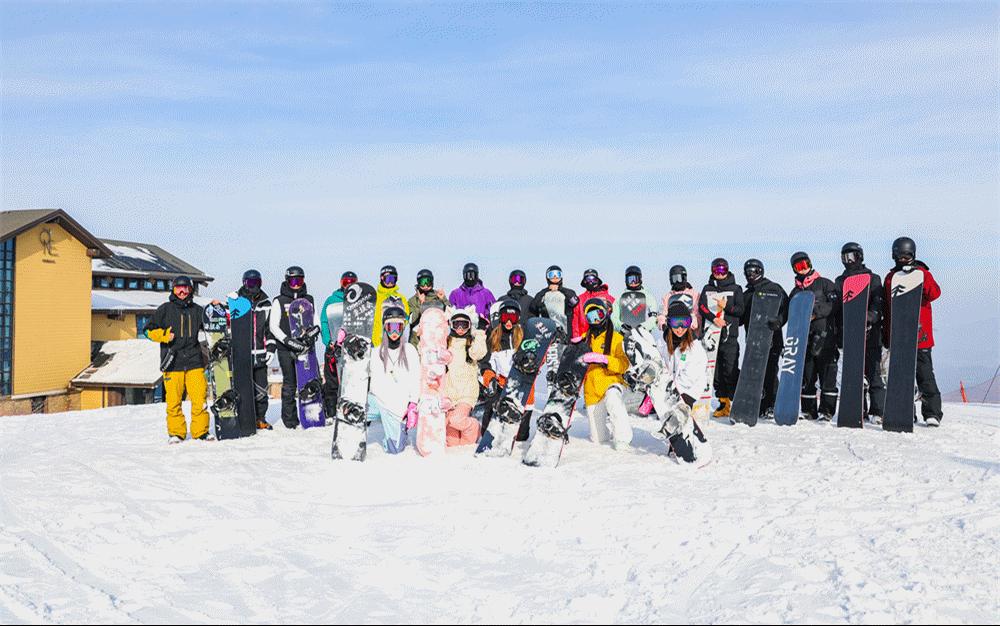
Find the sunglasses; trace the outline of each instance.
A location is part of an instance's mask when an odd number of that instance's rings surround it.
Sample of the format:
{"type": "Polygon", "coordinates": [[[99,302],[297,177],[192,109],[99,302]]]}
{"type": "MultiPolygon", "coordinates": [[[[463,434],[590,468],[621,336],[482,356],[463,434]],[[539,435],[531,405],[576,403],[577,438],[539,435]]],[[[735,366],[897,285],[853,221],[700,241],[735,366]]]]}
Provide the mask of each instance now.
{"type": "Polygon", "coordinates": [[[519,322],[520,316],[517,312],[505,312],[500,314],[500,319],[501,323],[505,323],[509,322],[515,324],[519,322]]]}
{"type": "Polygon", "coordinates": [[[550,280],[562,279],[563,276],[561,271],[557,270],[554,270],[547,272],[546,277],[550,280]]]}
{"type": "Polygon", "coordinates": [[[671,329],[675,329],[679,328],[686,329],[690,328],[692,321],[691,317],[687,316],[680,316],[676,317],[672,317],[668,318],[668,324],[671,329]]]}
{"type": "Polygon", "coordinates": [[[793,269],[797,272],[803,272],[807,271],[811,269],[811,262],[806,259],[798,261],[793,265],[793,269]]]}
{"type": "Polygon", "coordinates": [[[607,317],[607,312],[602,308],[595,307],[588,310],[585,315],[589,324],[598,324],[603,322],[607,317]]]}
{"type": "Polygon", "coordinates": [[[421,277],[417,282],[418,286],[425,287],[429,287],[433,286],[433,279],[426,277],[421,277]]]}

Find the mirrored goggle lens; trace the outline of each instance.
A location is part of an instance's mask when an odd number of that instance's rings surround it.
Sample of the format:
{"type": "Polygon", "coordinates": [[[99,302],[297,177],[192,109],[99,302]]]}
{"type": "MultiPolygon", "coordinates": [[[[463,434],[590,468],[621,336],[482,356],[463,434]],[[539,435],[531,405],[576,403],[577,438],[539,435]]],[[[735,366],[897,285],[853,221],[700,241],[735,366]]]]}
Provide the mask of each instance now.
{"type": "Polygon", "coordinates": [[[179,295],[183,294],[187,294],[191,292],[191,287],[184,285],[181,285],[173,287],[173,293],[179,295]]]}
{"type": "Polygon", "coordinates": [[[809,270],[811,268],[811,264],[809,260],[805,259],[798,261],[793,265],[793,269],[797,272],[801,272],[809,270]]]}
{"type": "Polygon", "coordinates": [[[451,328],[455,330],[467,330],[471,327],[471,323],[468,320],[462,319],[451,320],[451,328]]]}
{"type": "Polygon", "coordinates": [[[753,277],[759,276],[763,274],[763,270],[760,267],[752,266],[746,269],[745,274],[749,276],[755,276],[753,277]]]}
{"type": "Polygon", "coordinates": [[[692,322],[691,318],[688,316],[679,316],[677,317],[672,317],[668,318],[668,323],[670,328],[681,328],[686,329],[690,327],[692,322]]]}
{"type": "Polygon", "coordinates": [[[562,279],[563,276],[561,271],[557,270],[552,270],[546,273],[547,279],[552,280],[557,280],[562,279]]]}
{"type": "Polygon", "coordinates": [[[501,323],[515,323],[515,324],[519,322],[520,315],[515,312],[503,312],[500,317],[501,323]]]}
{"type": "Polygon", "coordinates": [[[842,262],[845,264],[853,264],[859,262],[859,255],[854,251],[850,251],[842,254],[842,262]]]}
{"type": "Polygon", "coordinates": [[[525,277],[520,274],[516,274],[510,277],[510,283],[519,286],[525,284],[525,277]]]}
{"type": "Polygon", "coordinates": [[[724,265],[717,265],[713,267],[713,273],[717,275],[722,275],[727,274],[729,270],[728,266],[724,265]]]}
{"type": "Polygon", "coordinates": [[[474,280],[478,278],[478,274],[477,273],[472,271],[468,271],[463,274],[464,279],[470,281],[474,280]]]}
{"type": "Polygon", "coordinates": [[[602,322],[606,319],[607,315],[606,311],[604,309],[595,307],[590,309],[586,312],[586,316],[588,323],[593,324],[597,324],[602,322]]]}
{"type": "Polygon", "coordinates": [[[679,283],[686,282],[684,276],[681,274],[670,274],[670,280],[671,284],[675,284],[679,283]]]}
{"type": "Polygon", "coordinates": [[[262,280],[259,278],[249,278],[245,279],[243,283],[245,287],[249,289],[260,288],[262,284],[262,280]]]}
{"type": "Polygon", "coordinates": [[[401,321],[388,321],[384,326],[387,333],[392,334],[402,334],[405,324],[401,321]]]}
{"type": "Polygon", "coordinates": [[[422,287],[429,287],[433,286],[433,279],[429,277],[422,277],[418,279],[418,285],[422,287]]]}
{"type": "Polygon", "coordinates": [[[392,286],[396,284],[397,280],[397,276],[393,274],[386,274],[382,276],[382,281],[384,285],[388,286],[392,286]]]}
{"type": "Polygon", "coordinates": [[[641,276],[634,274],[626,276],[626,280],[627,284],[637,284],[641,282],[641,276]]]}
{"type": "Polygon", "coordinates": [[[298,288],[304,285],[304,278],[300,277],[290,277],[288,281],[289,286],[293,288],[298,288]]]}
{"type": "Polygon", "coordinates": [[[341,287],[346,288],[353,284],[357,282],[357,279],[352,277],[341,278],[341,287]]]}

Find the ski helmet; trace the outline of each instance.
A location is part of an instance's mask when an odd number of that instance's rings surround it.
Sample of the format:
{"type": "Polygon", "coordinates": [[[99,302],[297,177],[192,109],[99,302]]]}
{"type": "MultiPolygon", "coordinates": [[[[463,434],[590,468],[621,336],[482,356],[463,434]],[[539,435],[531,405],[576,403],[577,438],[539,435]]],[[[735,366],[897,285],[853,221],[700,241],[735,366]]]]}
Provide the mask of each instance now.
{"type": "Polygon", "coordinates": [[[394,303],[384,307],[382,323],[383,331],[389,341],[391,347],[395,348],[395,343],[402,337],[407,321],[407,314],[403,308],[394,303]],[[395,334],[395,340],[390,336],[395,334]]]}
{"type": "Polygon", "coordinates": [[[242,277],[242,283],[244,288],[252,295],[256,295],[261,292],[262,282],[262,277],[260,272],[255,269],[250,269],[245,271],[242,277]]]}
{"type": "Polygon", "coordinates": [[[803,251],[797,251],[791,256],[790,261],[791,266],[796,273],[805,273],[812,270],[812,264],[809,255],[803,251]]]}
{"type": "Polygon", "coordinates": [[[546,273],[546,279],[549,284],[561,284],[563,280],[562,269],[559,265],[552,265],[547,268],[546,273]]]}
{"type": "Polygon", "coordinates": [[[753,282],[763,277],[765,269],[763,264],[760,260],[753,258],[746,260],[744,267],[744,275],[748,282],[753,282]]]}
{"type": "Polygon", "coordinates": [[[428,269],[420,269],[416,276],[417,285],[418,289],[424,287],[428,289],[432,289],[434,285],[434,277],[432,271],[428,269]]]}
{"type": "Polygon", "coordinates": [[[193,295],[193,282],[189,276],[183,275],[175,277],[172,283],[171,292],[176,296],[176,289],[180,287],[187,288],[188,292],[184,299],[190,299],[193,295]]]}
{"type": "Polygon", "coordinates": [[[667,323],[670,328],[690,328],[692,322],[691,311],[689,307],[683,302],[679,300],[676,300],[669,305],[667,312],[667,323]]]}
{"type": "Polygon", "coordinates": [[[472,262],[468,262],[463,268],[463,281],[466,285],[471,287],[478,283],[479,279],[479,270],[478,265],[472,262]]]}
{"type": "Polygon", "coordinates": [[[589,291],[595,290],[601,286],[602,284],[598,271],[595,269],[587,269],[584,273],[581,282],[581,286],[589,291]]]}
{"type": "Polygon", "coordinates": [[[526,284],[526,275],[524,271],[519,269],[515,269],[510,273],[509,278],[509,285],[513,288],[523,288],[526,284]]]}
{"type": "Polygon", "coordinates": [[[687,282],[687,269],[682,265],[673,265],[669,271],[669,278],[672,289],[679,291],[682,290],[687,282]]]}
{"type": "Polygon", "coordinates": [[[910,237],[900,237],[895,240],[892,245],[892,257],[894,261],[898,262],[902,260],[912,260],[916,259],[916,244],[910,237]]]}
{"type": "Polygon", "coordinates": [[[398,273],[394,265],[386,265],[381,268],[379,273],[381,285],[388,288],[394,287],[398,280],[398,273]]]}
{"type": "Polygon", "coordinates": [[[606,323],[610,314],[610,307],[606,299],[599,297],[592,297],[585,301],[583,309],[588,325],[593,329],[603,327],[606,323]]]}
{"type": "Polygon", "coordinates": [[[299,289],[305,284],[305,274],[303,269],[298,266],[289,266],[285,272],[285,280],[289,287],[293,289],[299,289]]]}
{"type": "Polygon", "coordinates": [[[724,258],[720,257],[713,260],[711,264],[711,271],[713,275],[720,274],[729,274],[729,262],[724,258]]]}
{"type": "Polygon", "coordinates": [[[625,270],[626,287],[630,287],[634,284],[641,286],[642,282],[642,271],[638,266],[632,265],[625,270]]]}
{"type": "Polygon", "coordinates": [[[864,254],[862,246],[855,242],[848,242],[843,245],[841,251],[841,260],[845,268],[856,267],[861,265],[864,260],[864,254]]]}
{"type": "Polygon", "coordinates": [[[344,289],[357,282],[358,282],[358,278],[355,272],[350,271],[343,272],[340,280],[341,288],[344,289]]]}
{"type": "Polygon", "coordinates": [[[521,307],[517,300],[510,298],[502,298],[499,302],[498,312],[499,318],[499,322],[502,326],[506,321],[510,321],[514,324],[519,324],[521,315],[521,307]]]}
{"type": "Polygon", "coordinates": [[[459,309],[454,311],[449,319],[449,325],[453,336],[457,336],[457,329],[464,328],[471,332],[473,328],[471,316],[463,309],[459,309]]]}

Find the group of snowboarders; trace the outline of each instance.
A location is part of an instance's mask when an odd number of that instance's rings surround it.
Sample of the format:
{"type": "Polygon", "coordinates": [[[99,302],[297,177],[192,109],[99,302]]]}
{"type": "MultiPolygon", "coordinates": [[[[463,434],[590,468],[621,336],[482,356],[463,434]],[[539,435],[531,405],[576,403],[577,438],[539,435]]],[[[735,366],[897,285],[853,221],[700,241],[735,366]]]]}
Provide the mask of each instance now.
{"type": "MultiPolygon", "coordinates": [[[[847,404],[877,423],[886,411],[884,349],[891,348],[893,303],[918,286],[913,312],[916,341],[909,395],[912,422],[914,372],[926,425],[938,426],[943,416],[931,358],[933,344],[931,304],[941,293],[927,265],[917,259],[914,240],[902,236],[891,245],[894,265],[884,280],[865,266],[863,247],[851,241],[840,250],[844,272],[833,281],[819,275],[806,252],[797,252],[789,259],[795,286],[790,293],[765,276],[764,263],[754,258],[743,263],[745,286],[740,287],[725,257],[712,260],[708,282],[697,291],[681,264],[669,269],[670,291],[659,302],[644,285],[641,268],[632,265],[625,270],[626,290],[616,298],[595,268],[584,271],[580,294],[565,286],[562,269],[554,264],[545,271],[546,286],[532,297],[524,270],[509,272],[509,290],[498,299],[484,285],[475,262],[464,265],[461,284],[446,296],[429,269],[418,271],[414,295],[405,297],[394,265],[381,267],[377,287],[367,287],[352,270],[342,273],[339,286],[317,310],[300,266],[289,267],[273,301],[264,291],[260,271],[249,269],[228,303],[246,329],[225,339],[249,354],[247,374],[233,385],[244,413],[252,411],[255,429],[272,429],[267,420],[267,366],[275,355],[282,373],[281,420],[286,427],[308,426],[305,414],[329,423],[381,423],[385,451],[400,453],[424,412],[438,411],[443,417],[443,445],[474,445],[479,452],[529,439],[535,377],[544,359],[554,400],[538,419],[538,429],[553,439],[564,439],[570,416],[556,404],[572,407],[581,388],[592,440],[622,449],[631,445],[632,430],[626,396],[639,390],[638,415],[657,414],[672,454],[685,461],[710,458],[705,438],[693,417],[697,405],[708,408],[713,392],[719,403],[712,416],[755,424],[757,418],[776,418],[776,406],[794,383],[794,417],[831,421],[838,410],[838,394],[858,388],[847,404]],[[325,346],[323,365],[316,368],[314,344],[320,338],[325,346]],[[843,349],[844,390],[838,390],[838,364],[843,349]],[[739,327],[747,334],[741,370],[739,327]],[[421,324],[428,311],[437,310],[432,323],[421,324]],[[426,376],[432,366],[447,375],[426,376]],[[425,406],[430,393],[440,402],[425,406]],[[424,350],[434,340],[442,347],[424,350]],[[441,333],[429,327],[441,322],[441,333]]],[[[191,438],[211,438],[206,402],[213,363],[224,350],[210,351],[203,332],[203,310],[194,304],[190,277],[176,278],[168,302],[160,306],[145,329],[146,337],[160,343],[170,442],[179,442],[188,435],[180,401],[185,395],[192,401],[191,438]]],[[[888,366],[906,369],[909,358],[895,357],[888,366]]]]}

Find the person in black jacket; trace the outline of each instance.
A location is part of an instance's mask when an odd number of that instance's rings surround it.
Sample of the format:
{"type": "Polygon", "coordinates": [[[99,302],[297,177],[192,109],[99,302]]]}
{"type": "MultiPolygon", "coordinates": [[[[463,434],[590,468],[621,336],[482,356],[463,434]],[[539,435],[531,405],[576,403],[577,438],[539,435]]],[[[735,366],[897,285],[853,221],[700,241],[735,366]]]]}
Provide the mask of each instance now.
{"type": "Polygon", "coordinates": [[[269,330],[276,343],[276,351],[283,378],[281,394],[281,418],[286,428],[293,429],[299,425],[297,401],[297,374],[295,364],[296,357],[312,349],[320,331],[314,305],[314,314],[305,333],[299,337],[292,337],[288,316],[289,305],[296,299],[303,298],[314,304],[313,297],[307,291],[304,270],[298,266],[290,266],[285,273],[285,279],[280,288],[280,294],[273,300],[269,313],[269,330]]]}
{"type": "Polygon", "coordinates": [[[271,302],[267,295],[262,289],[262,276],[258,270],[250,269],[243,273],[242,285],[236,293],[229,296],[239,296],[247,298],[252,303],[252,318],[253,332],[251,350],[253,362],[253,382],[255,395],[257,426],[258,430],[272,430],[266,419],[269,399],[268,386],[268,365],[277,348],[268,328],[268,324],[271,302]]]}
{"type": "MultiPolygon", "coordinates": [[[[847,242],[841,249],[841,260],[846,270],[835,280],[838,294],[842,294],[845,280],[852,275],[866,274],[869,278],[869,291],[866,320],[865,375],[868,386],[869,403],[867,412],[873,421],[879,421],[884,412],[885,386],[881,374],[881,359],[882,355],[881,334],[883,311],[883,299],[881,278],[865,266],[863,248],[855,242],[847,242]]],[[[843,347],[843,338],[841,332],[839,345],[843,347]]],[[[842,319],[837,326],[842,329],[843,325],[842,319]]]]}
{"type": "Polygon", "coordinates": [[[182,409],[182,401],[186,393],[191,402],[191,421],[190,430],[192,438],[204,440],[214,438],[209,431],[209,417],[206,407],[207,383],[205,373],[207,362],[207,340],[203,330],[204,310],[193,302],[193,282],[188,276],[179,276],[173,281],[172,291],[168,301],[157,308],[144,330],[144,335],[149,339],[160,343],[160,355],[166,403],[166,417],[169,443],[179,443],[188,437],[187,425],[182,409]]]}
{"type": "Polygon", "coordinates": [[[773,418],[778,379],[778,364],[784,346],[782,328],[787,321],[788,309],[788,296],[782,286],[766,278],[764,274],[765,270],[763,263],[757,259],[748,259],[744,265],[744,275],[747,281],[743,296],[744,305],[741,322],[745,329],[749,329],[753,297],[756,292],[771,292],[779,294],[780,302],[777,316],[768,320],[768,325],[774,332],[766,366],[761,407],[761,417],[773,418]]]}
{"type": "Polygon", "coordinates": [[[716,367],[714,377],[714,387],[719,403],[718,409],[713,413],[713,417],[728,417],[739,374],[740,347],[738,342],[739,326],[744,307],[742,290],[729,269],[728,261],[723,258],[717,258],[712,262],[709,280],[702,290],[699,299],[699,307],[705,328],[713,323],[722,328],[716,360],[716,367]],[[724,314],[720,317],[716,317],[720,309],[724,314]]]}
{"type": "Polygon", "coordinates": [[[837,373],[839,354],[837,343],[840,295],[833,282],[820,276],[814,268],[808,255],[804,252],[797,252],[791,256],[791,264],[795,275],[795,287],[789,297],[807,289],[814,292],[815,297],[803,370],[801,409],[806,418],[829,421],[836,412],[838,394],[837,373]],[[817,379],[820,385],[821,395],[817,411],[816,390],[817,379]]]}

